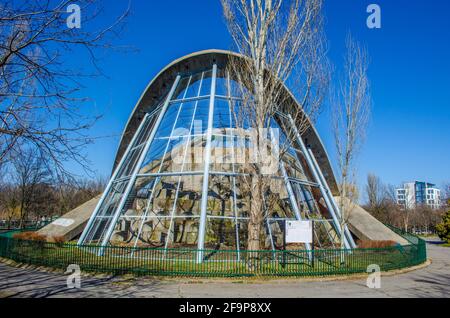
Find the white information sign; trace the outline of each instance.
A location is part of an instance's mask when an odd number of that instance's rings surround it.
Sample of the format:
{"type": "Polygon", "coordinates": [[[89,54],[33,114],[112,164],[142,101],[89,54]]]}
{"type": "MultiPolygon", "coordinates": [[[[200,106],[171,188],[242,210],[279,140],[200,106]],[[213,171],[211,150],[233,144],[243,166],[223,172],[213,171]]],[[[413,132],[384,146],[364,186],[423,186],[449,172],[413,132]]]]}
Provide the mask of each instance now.
{"type": "Polygon", "coordinates": [[[312,221],[286,221],[286,244],[295,243],[313,243],[313,226],[312,221]]]}

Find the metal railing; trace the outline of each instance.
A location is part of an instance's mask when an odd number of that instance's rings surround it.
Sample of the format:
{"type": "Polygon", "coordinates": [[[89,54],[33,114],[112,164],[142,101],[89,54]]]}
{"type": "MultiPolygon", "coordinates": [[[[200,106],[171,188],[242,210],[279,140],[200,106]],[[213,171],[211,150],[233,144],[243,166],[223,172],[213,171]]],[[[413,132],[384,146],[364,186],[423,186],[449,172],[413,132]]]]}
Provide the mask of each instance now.
{"type": "Polygon", "coordinates": [[[39,220],[39,221],[32,220],[34,221],[29,220],[25,221],[15,220],[7,221],[9,220],[0,220],[0,231],[22,230],[27,230],[25,231],[34,230],[38,230],[53,222],[56,218],[54,218],[43,221],[39,220]]]}
{"type": "Polygon", "coordinates": [[[333,250],[259,251],[208,250],[180,249],[137,248],[127,247],[103,247],[104,252],[103,256],[98,256],[101,246],[79,246],[72,244],[22,240],[0,236],[0,257],[12,260],[16,262],[65,270],[71,264],[78,264],[82,271],[115,274],[128,274],[152,276],[228,277],[242,277],[265,276],[279,277],[343,275],[358,273],[365,273],[370,265],[376,264],[384,271],[406,268],[424,263],[427,258],[425,242],[418,237],[397,231],[410,241],[411,245],[372,249],[333,250]],[[202,255],[203,261],[198,263],[198,255],[202,255]]]}

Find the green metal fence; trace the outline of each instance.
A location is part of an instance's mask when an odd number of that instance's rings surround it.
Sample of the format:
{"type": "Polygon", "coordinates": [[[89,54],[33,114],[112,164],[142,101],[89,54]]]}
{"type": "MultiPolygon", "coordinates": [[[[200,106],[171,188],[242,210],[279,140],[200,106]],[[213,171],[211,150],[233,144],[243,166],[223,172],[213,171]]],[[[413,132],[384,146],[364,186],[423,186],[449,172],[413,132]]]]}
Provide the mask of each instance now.
{"type": "Polygon", "coordinates": [[[424,263],[427,259],[425,242],[418,237],[398,232],[411,242],[411,245],[374,249],[333,250],[297,251],[243,251],[209,250],[202,251],[203,261],[197,263],[199,251],[191,249],[168,249],[117,247],[108,247],[103,249],[95,246],[84,246],[80,247],[75,245],[20,240],[6,237],[0,237],[0,257],[13,260],[17,262],[65,270],[70,264],[78,264],[83,271],[116,274],[127,274],[157,276],[231,277],[274,276],[314,276],[341,275],[366,272],[369,265],[376,264],[384,271],[406,268],[424,263]]]}

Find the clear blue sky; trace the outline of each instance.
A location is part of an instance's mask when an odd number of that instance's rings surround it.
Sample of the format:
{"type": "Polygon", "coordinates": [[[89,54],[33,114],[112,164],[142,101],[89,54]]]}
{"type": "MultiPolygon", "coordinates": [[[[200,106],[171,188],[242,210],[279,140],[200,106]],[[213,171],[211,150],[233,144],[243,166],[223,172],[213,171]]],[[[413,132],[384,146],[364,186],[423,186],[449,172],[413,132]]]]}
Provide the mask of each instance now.
{"type": "MultiPolygon", "coordinates": [[[[360,185],[364,185],[367,174],[371,172],[381,177],[385,182],[397,185],[402,182],[417,179],[426,180],[440,185],[450,179],[450,18],[450,1],[442,0],[326,0],[327,34],[330,46],[330,56],[338,72],[342,59],[345,37],[348,31],[368,47],[371,57],[370,77],[373,91],[374,109],[366,143],[359,157],[358,178],[360,185]],[[378,3],[382,9],[382,30],[369,30],[366,26],[366,6],[371,3],[378,3]]],[[[223,21],[219,0],[150,0],[132,0],[132,15],[120,42],[138,48],[140,52],[123,54],[118,53],[110,54],[103,59],[102,66],[108,77],[86,81],[84,94],[92,98],[88,112],[104,113],[104,117],[91,132],[93,136],[116,136],[100,139],[86,150],[94,168],[100,175],[109,175],[121,133],[133,108],[149,81],[166,65],[175,59],[192,52],[212,48],[231,49],[231,41],[223,21]]],[[[326,110],[319,120],[317,127],[328,151],[333,157],[334,149],[328,115],[326,110]]],[[[108,2],[110,14],[118,12],[127,6],[128,1],[121,0],[108,2]]],[[[75,61],[83,66],[84,60],[75,61]]]]}

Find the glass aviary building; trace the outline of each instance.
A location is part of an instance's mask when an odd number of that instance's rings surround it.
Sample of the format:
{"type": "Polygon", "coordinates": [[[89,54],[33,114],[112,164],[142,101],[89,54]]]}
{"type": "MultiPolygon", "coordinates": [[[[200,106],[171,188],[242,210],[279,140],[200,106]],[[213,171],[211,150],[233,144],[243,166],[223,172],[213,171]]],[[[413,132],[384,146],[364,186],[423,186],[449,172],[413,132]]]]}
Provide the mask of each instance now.
{"type": "MultiPolygon", "coordinates": [[[[226,70],[229,58],[244,58],[229,51],[210,50],[192,54],[173,62],[158,74],[148,86],[134,110],[124,131],[115,162],[114,172],[105,191],[79,240],[79,245],[149,247],[165,249],[187,248],[237,251],[246,249],[251,193],[246,185],[248,172],[237,156],[248,153],[249,139],[238,132],[234,114],[243,102],[239,95],[241,83],[236,82],[226,70]]],[[[271,128],[279,132],[279,140],[287,147],[272,175],[264,199],[262,247],[267,250],[278,250],[284,247],[284,220],[314,220],[314,235],[316,248],[338,247],[340,243],[339,211],[333,197],[337,192],[337,186],[327,154],[318,135],[313,126],[301,134],[289,110],[299,106],[290,92],[285,88],[286,103],[271,121],[271,128]],[[287,129],[296,133],[286,134],[287,129]]],[[[351,233],[346,228],[344,240],[346,248],[356,247],[351,233]]],[[[308,244],[295,247],[299,249],[312,249],[308,244]]]]}

